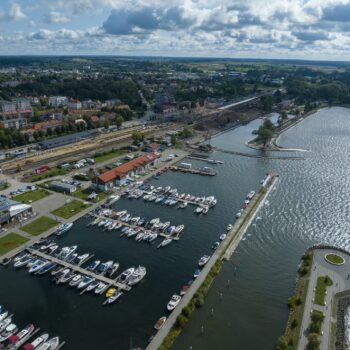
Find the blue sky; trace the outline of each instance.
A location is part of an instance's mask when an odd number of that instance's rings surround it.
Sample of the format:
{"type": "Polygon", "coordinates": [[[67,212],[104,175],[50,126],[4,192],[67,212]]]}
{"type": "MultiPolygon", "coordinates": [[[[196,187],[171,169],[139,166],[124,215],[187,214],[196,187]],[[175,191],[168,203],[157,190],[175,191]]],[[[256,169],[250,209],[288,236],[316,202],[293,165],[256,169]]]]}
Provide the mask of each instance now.
{"type": "Polygon", "coordinates": [[[88,54],[189,56],[295,58],[350,60],[350,0],[176,0],[0,0],[0,55],[19,54],[88,54]]]}

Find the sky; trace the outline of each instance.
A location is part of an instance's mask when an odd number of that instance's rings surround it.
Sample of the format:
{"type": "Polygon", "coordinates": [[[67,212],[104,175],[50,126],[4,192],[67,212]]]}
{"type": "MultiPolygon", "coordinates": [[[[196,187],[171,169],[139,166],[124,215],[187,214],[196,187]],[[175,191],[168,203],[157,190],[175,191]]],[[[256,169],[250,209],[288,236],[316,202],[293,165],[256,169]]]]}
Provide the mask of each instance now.
{"type": "Polygon", "coordinates": [[[45,55],[124,55],[202,57],[289,58],[329,60],[350,60],[350,0],[159,0],[0,0],[0,55],[24,55],[28,54],[45,55]]]}

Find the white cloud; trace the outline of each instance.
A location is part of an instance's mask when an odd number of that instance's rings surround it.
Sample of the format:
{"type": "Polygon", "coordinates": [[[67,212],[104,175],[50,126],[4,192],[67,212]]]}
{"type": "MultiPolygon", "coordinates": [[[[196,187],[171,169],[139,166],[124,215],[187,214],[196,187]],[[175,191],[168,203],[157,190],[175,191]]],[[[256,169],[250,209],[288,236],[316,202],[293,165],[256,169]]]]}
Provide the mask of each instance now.
{"type": "Polygon", "coordinates": [[[16,3],[12,3],[8,11],[0,13],[0,21],[18,21],[26,18],[27,17],[23,12],[20,6],[16,3]]]}
{"type": "Polygon", "coordinates": [[[46,24],[47,23],[51,24],[66,23],[70,21],[68,17],[59,12],[54,11],[50,11],[45,17],[46,24]]]}

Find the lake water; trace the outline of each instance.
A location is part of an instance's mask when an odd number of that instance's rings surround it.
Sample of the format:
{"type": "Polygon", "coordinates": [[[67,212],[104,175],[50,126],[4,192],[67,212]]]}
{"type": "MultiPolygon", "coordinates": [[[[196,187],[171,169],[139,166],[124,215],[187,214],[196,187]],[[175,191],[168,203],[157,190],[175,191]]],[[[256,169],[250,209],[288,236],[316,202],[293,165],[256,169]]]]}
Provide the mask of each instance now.
{"type": "MultiPolygon", "coordinates": [[[[66,236],[59,240],[61,245],[79,244],[79,252],[90,252],[103,261],[111,259],[119,261],[122,269],[140,264],[146,266],[148,272],[145,280],[110,307],[102,306],[103,298],[92,295],[81,295],[66,286],[57,287],[50,282],[49,276],[29,276],[25,270],[15,271],[11,268],[0,268],[0,302],[15,314],[15,321],[22,328],[31,321],[53,335],[57,334],[68,343],[64,349],[99,349],[129,349],[131,345],[145,347],[157,319],[166,313],[166,304],[173,293],[178,292],[183,284],[190,280],[201,256],[210,253],[210,247],[234,217],[249,190],[258,188],[260,181],[268,170],[275,169],[280,175],[280,180],[231,260],[225,263],[206,300],[205,306],[195,313],[189,324],[176,342],[174,349],[232,349],[273,349],[276,340],[283,331],[288,312],[285,302],[293,290],[298,262],[306,247],[320,240],[347,248],[349,244],[349,159],[350,111],[342,108],[324,109],[280,136],[279,142],[282,146],[307,149],[305,161],[272,160],[248,158],[216,152],[210,157],[225,161],[225,165],[214,165],[219,174],[212,178],[179,173],[167,173],[152,182],[157,186],[168,185],[178,188],[179,192],[188,192],[197,195],[215,195],[218,199],[218,205],[204,217],[194,215],[191,207],[180,210],[138,200],[121,199],[115,206],[118,210],[127,209],[135,216],[157,217],[175,224],[186,224],[180,241],[161,249],[156,249],[157,241],[152,245],[118,237],[120,232],[105,232],[95,227],[87,227],[88,220],[80,219],[66,236]]],[[[251,132],[262,122],[258,120],[212,139],[212,143],[226,149],[247,150],[242,144],[251,137],[251,132]]],[[[204,163],[191,160],[194,165],[204,163]]]]}

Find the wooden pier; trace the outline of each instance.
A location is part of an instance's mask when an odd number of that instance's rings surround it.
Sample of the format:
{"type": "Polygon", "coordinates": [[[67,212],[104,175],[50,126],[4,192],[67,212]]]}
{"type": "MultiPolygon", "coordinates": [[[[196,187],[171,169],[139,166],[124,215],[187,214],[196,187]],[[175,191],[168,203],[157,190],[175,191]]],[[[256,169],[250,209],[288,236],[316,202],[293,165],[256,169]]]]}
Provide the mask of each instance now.
{"type": "Polygon", "coordinates": [[[217,172],[215,171],[204,171],[200,169],[189,168],[185,168],[173,165],[174,166],[169,166],[165,168],[165,170],[178,171],[185,173],[189,173],[198,175],[209,176],[213,176],[217,175],[217,172]]]}
{"type": "Polygon", "coordinates": [[[110,286],[116,287],[126,291],[130,291],[131,287],[127,285],[106,277],[102,275],[99,275],[93,272],[80,267],[81,266],[74,265],[65,261],[63,261],[54,257],[30,248],[26,249],[32,254],[38,256],[62,266],[70,269],[81,274],[83,274],[92,277],[96,280],[98,280],[110,286]]]}

